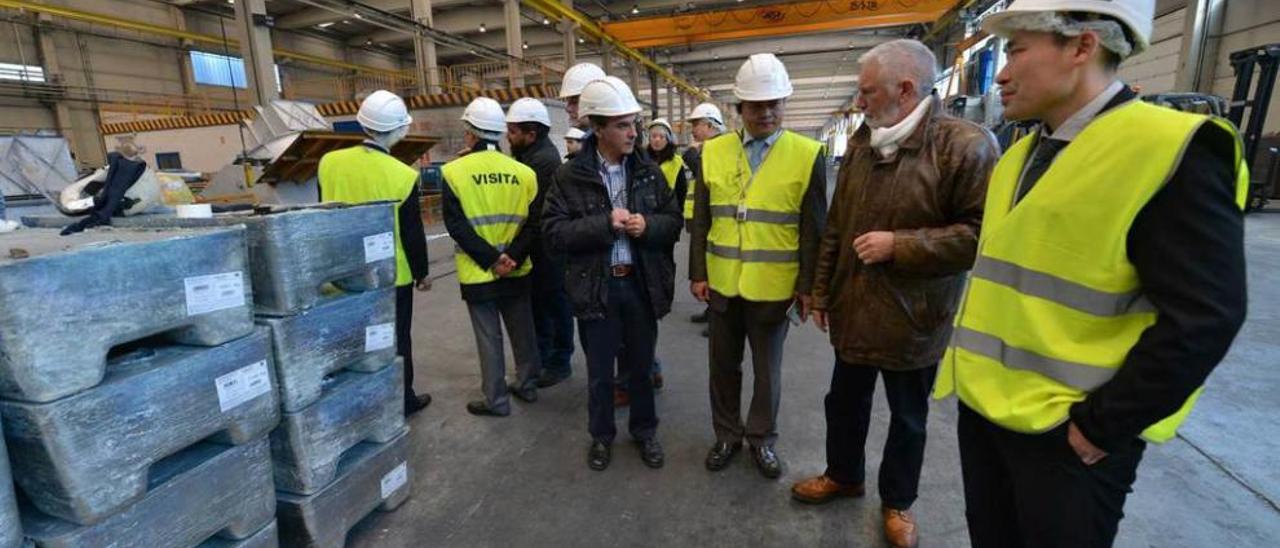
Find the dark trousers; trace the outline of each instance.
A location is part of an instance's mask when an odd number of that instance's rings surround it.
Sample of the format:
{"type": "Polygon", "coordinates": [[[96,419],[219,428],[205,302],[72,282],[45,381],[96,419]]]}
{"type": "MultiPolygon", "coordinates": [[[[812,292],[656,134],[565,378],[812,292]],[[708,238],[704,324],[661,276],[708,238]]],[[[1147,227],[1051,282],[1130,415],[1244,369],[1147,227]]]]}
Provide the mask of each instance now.
{"type": "Polygon", "coordinates": [[[402,358],[404,366],[404,393],[407,406],[417,397],[413,387],[414,375],[414,364],[412,354],[412,344],[411,333],[413,309],[414,285],[410,284],[396,287],[396,321],[395,325],[397,346],[397,354],[402,358]]]}
{"type": "Polygon", "coordinates": [[[780,403],[782,351],[789,324],[784,315],[762,312],[779,307],[779,303],[757,303],[731,297],[722,312],[711,307],[709,315],[710,396],[715,434],[718,442],[738,443],[745,437],[750,444],[757,447],[773,445],[777,437],[777,415],[780,403]],[[753,392],[744,427],[741,416],[742,364],[744,356],[744,342],[750,342],[754,380],[753,392]]]}
{"type": "Polygon", "coordinates": [[[651,438],[656,432],[658,421],[654,399],[654,392],[649,370],[652,363],[657,330],[657,323],[650,302],[635,275],[623,278],[609,278],[605,319],[580,321],[587,361],[589,392],[589,432],[594,440],[611,443],[616,435],[613,398],[615,359],[632,376],[627,390],[630,396],[629,431],[633,438],[640,440],[651,438]],[[627,352],[620,352],[624,346],[627,352]]]}
{"type": "Polygon", "coordinates": [[[565,293],[563,265],[556,257],[538,252],[533,258],[532,284],[533,316],[534,325],[543,370],[562,376],[568,376],[571,372],[570,360],[574,349],[573,330],[573,316],[565,293]]]}
{"type": "Polygon", "coordinates": [[[826,475],[839,483],[849,485],[863,483],[865,478],[865,445],[869,427],[877,378],[882,376],[891,413],[890,425],[879,470],[878,485],[881,502],[884,507],[901,510],[908,510],[916,499],[926,441],[926,425],[929,393],[937,370],[936,366],[907,371],[884,370],[873,366],[847,363],[837,360],[833,371],[829,393],[825,397],[827,465],[826,475]]]}
{"type": "Polygon", "coordinates": [[[1123,515],[1123,506],[1134,480],[1146,444],[1136,437],[1124,447],[1091,466],[1086,466],[1067,442],[1067,423],[1042,434],[1021,434],[998,426],[960,402],[959,409],[958,433],[967,517],[972,545],[976,548],[1039,547],[1107,547],[1112,545],[1123,515]]]}

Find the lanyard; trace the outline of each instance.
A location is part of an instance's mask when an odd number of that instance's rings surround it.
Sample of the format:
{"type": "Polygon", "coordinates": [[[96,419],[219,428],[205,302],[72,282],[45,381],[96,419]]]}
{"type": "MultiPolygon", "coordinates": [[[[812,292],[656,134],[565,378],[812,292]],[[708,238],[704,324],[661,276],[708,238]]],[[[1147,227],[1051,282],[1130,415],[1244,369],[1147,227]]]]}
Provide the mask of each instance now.
{"type": "MultiPolygon", "coordinates": [[[[740,222],[745,221],[748,209],[745,203],[747,193],[753,184],[757,174],[767,161],[775,147],[776,143],[769,145],[767,141],[763,140],[767,147],[758,167],[752,171],[745,185],[741,187],[738,204],[735,217],[740,222]]],[[[740,147],[739,179],[741,178],[741,163],[746,162],[750,170],[750,164],[746,155],[745,143],[740,147]]]]}

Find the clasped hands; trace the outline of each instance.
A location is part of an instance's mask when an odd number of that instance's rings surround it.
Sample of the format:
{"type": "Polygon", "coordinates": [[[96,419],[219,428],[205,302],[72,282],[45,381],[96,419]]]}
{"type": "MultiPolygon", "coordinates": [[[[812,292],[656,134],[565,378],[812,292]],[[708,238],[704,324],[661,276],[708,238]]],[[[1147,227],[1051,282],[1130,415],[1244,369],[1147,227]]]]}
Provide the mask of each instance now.
{"type": "Polygon", "coordinates": [[[632,213],[628,210],[624,208],[614,208],[610,215],[611,226],[615,232],[625,232],[629,237],[636,238],[643,234],[647,226],[644,216],[636,213],[632,213]]]}

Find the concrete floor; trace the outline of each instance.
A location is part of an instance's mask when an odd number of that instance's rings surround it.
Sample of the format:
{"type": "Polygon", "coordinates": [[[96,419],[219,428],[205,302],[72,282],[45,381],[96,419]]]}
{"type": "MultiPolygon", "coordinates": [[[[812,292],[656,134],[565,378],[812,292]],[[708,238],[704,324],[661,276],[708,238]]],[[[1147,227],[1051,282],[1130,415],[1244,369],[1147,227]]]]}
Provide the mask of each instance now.
{"type": "MultiPolygon", "coordinates": [[[[417,299],[414,331],[419,391],[427,390],[436,398],[431,407],[411,420],[414,496],[395,513],[375,513],[352,531],[350,546],[681,546],[816,546],[883,545],[876,496],[813,507],[791,501],[790,484],[824,468],[824,421],[821,407],[834,355],[823,334],[807,324],[788,337],[778,451],[785,463],[784,477],[774,482],[761,477],[744,454],[720,474],[706,471],[701,463],[712,438],[707,397],[706,341],[686,318],[699,309],[685,289],[678,290],[673,313],[661,322],[658,354],[664,363],[667,387],[657,398],[668,465],[659,471],[644,467],[625,433],[616,442],[613,465],[605,472],[593,472],[586,467],[586,381],[581,352],[573,356],[575,374],[570,381],[542,392],[538,404],[514,403],[514,414],[504,419],[471,417],[463,405],[478,396],[479,377],[471,328],[447,254],[453,246],[447,239],[433,240],[435,288],[417,299]]],[[[1117,540],[1117,546],[1280,546],[1280,345],[1280,213],[1260,213],[1248,218],[1251,314],[1229,357],[1212,376],[1195,412],[1174,442],[1148,449],[1117,540]]],[[[933,402],[928,448],[916,510],[923,546],[968,546],[955,434],[955,400],[933,402]]],[[[887,427],[888,407],[878,395],[868,446],[869,493],[874,493],[875,472],[887,427]]],[[[625,432],[625,412],[620,412],[620,432],[625,432]]]]}

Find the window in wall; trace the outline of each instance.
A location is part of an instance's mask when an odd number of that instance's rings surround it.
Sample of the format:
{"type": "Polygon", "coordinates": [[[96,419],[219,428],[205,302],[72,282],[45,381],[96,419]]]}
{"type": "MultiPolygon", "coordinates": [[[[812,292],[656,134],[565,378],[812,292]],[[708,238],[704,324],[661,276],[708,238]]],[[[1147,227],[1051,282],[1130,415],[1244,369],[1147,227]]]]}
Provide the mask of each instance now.
{"type": "MultiPolygon", "coordinates": [[[[190,57],[194,80],[198,84],[228,87],[247,88],[247,78],[243,58],[199,51],[190,51],[190,57]]],[[[281,79],[279,65],[274,65],[277,92],[282,92],[281,79]]]]}
{"type": "Polygon", "coordinates": [[[0,80],[9,80],[35,82],[45,82],[43,70],[40,66],[6,63],[0,63],[0,80]]]}
{"type": "Polygon", "coordinates": [[[181,170],[182,166],[179,152],[157,152],[155,155],[157,167],[160,170],[181,170]]]}

